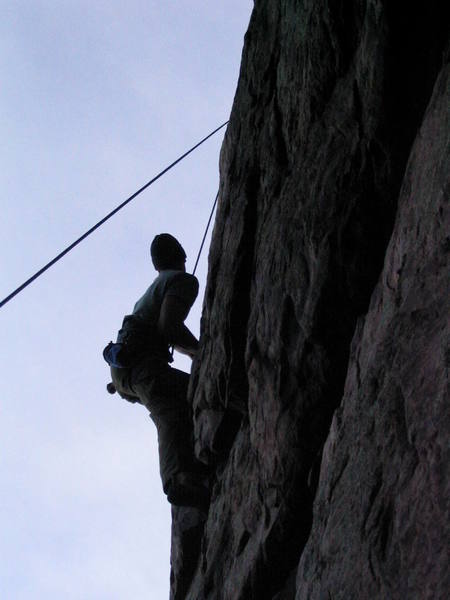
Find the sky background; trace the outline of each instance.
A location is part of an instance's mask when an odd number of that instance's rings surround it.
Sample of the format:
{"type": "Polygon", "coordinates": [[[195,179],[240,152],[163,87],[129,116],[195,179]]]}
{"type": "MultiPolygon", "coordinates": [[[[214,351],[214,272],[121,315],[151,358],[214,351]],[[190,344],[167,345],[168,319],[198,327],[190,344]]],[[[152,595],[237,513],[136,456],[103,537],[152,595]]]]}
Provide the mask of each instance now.
{"type": "MultiPolygon", "coordinates": [[[[104,392],[110,375],[101,355],[105,343],[114,338],[124,316],[156,276],[149,259],[149,243],[156,234],[167,230],[180,239],[188,255],[188,271],[192,269],[218,185],[218,158],[224,131],[219,132],[0,310],[1,343],[0,350],[0,597],[9,600],[157,600],[169,597],[170,509],[160,487],[155,429],[145,409],[104,392]]],[[[170,1],[0,0],[1,257],[1,300],[102,217],[208,133],[228,119],[236,87],[243,42],[253,4],[250,0],[170,1]]],[[[200,294],[186,324],[197,334],[207,269],[207,245],[199,265],[200,294]]],[[[190,367],[184,357],[176,365],[187,371],[190,367]]]]}

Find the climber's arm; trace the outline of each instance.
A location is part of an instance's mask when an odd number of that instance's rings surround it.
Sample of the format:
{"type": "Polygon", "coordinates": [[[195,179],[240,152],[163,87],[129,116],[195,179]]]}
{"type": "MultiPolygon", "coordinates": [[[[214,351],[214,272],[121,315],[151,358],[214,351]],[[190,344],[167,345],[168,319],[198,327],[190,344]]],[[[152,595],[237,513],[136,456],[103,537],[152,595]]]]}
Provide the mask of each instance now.
{"type": "Polygon", "coordinates": [[[183,323],[186,318],[191,307],[189,303],[174,295],[167,295],[164,299],[161,307],[158,325],[158,330],[164,337],[169,344],[174,346],[175,349],[191,357],[195,356],[198,346],[198,340],[183,323]]]}

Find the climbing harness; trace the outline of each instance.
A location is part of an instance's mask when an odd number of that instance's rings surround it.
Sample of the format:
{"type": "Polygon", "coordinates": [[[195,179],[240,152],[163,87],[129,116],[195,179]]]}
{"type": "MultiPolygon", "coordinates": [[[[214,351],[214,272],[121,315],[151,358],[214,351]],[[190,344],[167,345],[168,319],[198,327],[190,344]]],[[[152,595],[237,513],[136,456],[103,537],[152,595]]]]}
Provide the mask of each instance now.
{"type": "MultiPolygon", "coordinates": [[[[118,206],[71,244],[59,254],[0,302],[0,308],[12,299],[63,257],[125,206],[151,185],[201,145],[226,125],[228,120],[206,136],[167,167],[118,206]]],[[[194,269],[194,274],[196,269],[200,256],[218,196],[217,194],[214,204],[203,240],[200,249],[194,269]]]]}

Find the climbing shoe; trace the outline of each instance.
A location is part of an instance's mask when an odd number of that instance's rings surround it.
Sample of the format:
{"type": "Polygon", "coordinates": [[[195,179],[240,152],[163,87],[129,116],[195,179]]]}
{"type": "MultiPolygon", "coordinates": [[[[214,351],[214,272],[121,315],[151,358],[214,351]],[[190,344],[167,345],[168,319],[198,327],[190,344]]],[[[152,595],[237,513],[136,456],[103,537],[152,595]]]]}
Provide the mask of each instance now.
{"type": "Polygon", "coordinates": [[[167,499],[172,505],[179,506],[186,506],[198,508],[207,512],[210,500],[210,493],[202,478],[195,474],[182,472],[177,474],[172,478],[167,487],[167,499]]]}

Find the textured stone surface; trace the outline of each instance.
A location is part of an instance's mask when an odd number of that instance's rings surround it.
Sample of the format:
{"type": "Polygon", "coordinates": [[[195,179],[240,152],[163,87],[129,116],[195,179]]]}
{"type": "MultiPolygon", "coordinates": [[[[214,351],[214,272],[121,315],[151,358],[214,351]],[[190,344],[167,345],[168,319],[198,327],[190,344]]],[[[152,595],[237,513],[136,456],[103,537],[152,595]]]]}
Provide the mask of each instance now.
{"type": "MultiPolygon", "coordinates": [[[[172,563],[172,597],[177,600],[224,600],[318,598],[404,597],[408,568],[425,553],[415,535],[424,532],[431,516],[441,515],[443,479],[433,445],[441,442],[424,426],[427,386],[442,376],[442,362],[427,341],[445,308],[443,250],[433,225],[444,195],[445,171],[435,166],[449,125],[439,113],[437,96],[446,94],[442,81],[421,134],[428,141],[416,143],[402,190],[396,227],[381,280],[394,289],[384,300],[384,283],[376,287],[386,256],[407,161],[442,62],[446,19],[443,2],[431,2],[405,15],[396,3],[372,0],[341,3],[322,0],[257,1],[246,37],[238,88],[221,155],[220,199],[210,253],[199,356],[194,365],[191,387],[198,457],[211,465],[215,475],[211,508],[204,525],[188,512],[173,510],[172,563]],[[422,212],[404,200],[410,188],[427,203],[422,212]],[[426,508],[419,503],[428,485],[439,494],[426,508]],[[406,386],[421,371],[423,395],[406,386]],[[417,544],[409,563],[403,559],[407,544],[417,544]],[[418,501],[408,514],[408,497],[418,501]],[[426,466],[437,470],[427,481],[426,466]],[[433,280],[440,295],[431,295],[433,280]],[[433,142],[433,131],[444,132],[433,142]],[[431,268],[434,280],[425,278],[431,268]]],[[[408,584],[417,590],[426,572],[432,587],[439,574],[429,560],[408,584]]]]}
{"type": "Polygon", "coordinates": [[[204,526],[205,516],[202,512],[192,508],[182,507],[172,507],[172,538],[174,541],[171,548],[171,596],[180,600],[186,597],[187,591],[190,585],[192,577],[197,567],[197,562],[200,551],[200,545],[204,526]]]}
{"type": "Polygon", "coordinates": [[[333,598],[352,598],[445,599],[450,589],[449,552],[450,544],[448,503],[450,496],[448,471],[450,463],[449,439],[450,425],[449,400],[450,318],[450,104],[450,69],[447,65],[437,82],[434,95],[413,149],[403,184],[396,223],[380,282],[375,291],[368,314],[360,324],[354,337],[343,402],[335,414],[324,451],[311,536],[302,556],[297,585],[297,600],[320,599],[329,591],[333,598]]]}

